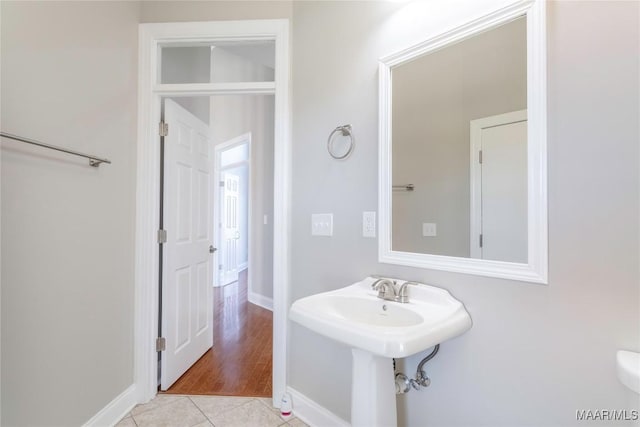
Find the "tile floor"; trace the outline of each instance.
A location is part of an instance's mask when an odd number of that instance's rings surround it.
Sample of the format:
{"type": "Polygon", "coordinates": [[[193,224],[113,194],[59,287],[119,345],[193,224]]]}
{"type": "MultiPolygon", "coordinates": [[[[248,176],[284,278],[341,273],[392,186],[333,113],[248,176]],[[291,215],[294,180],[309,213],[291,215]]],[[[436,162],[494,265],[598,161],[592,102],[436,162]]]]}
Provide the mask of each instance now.
{"type": "Polygon", "coordinates": [[[231,397],[219,396],[173,395],[162,394],[157,396],[149,403],[138,405],[124,418],[115,426],[118,427],[229,427],[309,427],[305,423],[294,417],[285,420],[281,418],[279,409],[272,407],[271,398],[231,397]]]}

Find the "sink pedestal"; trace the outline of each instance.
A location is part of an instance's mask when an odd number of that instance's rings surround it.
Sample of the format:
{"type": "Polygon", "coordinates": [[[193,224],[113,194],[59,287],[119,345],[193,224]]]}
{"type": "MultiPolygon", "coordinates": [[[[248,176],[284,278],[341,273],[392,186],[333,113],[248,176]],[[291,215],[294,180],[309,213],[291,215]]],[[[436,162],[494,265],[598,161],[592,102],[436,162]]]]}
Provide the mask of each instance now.
{"type": "Polygon", "coordinates": [[[289,314],[291,320],[315,332],[352,348],[352,409],[351,421],[353,427],[397,427],[395,380],[392,358],[402,358],[418,353],[463,333],[471,327],[471,319],[461,302],[455,299],[445,290],[426,285],[412,285],[410,291],[411,303],[405,304],[381,300],[372,286],[378,278],[368,277],[362,281],[343,288],[302,298],[292,304],[289,314]]]}
{"type": "Polygon", "coordinates": [[[397,427],[397,418],[395,384],[392,359],[378,356],[364,350],[353,348],[352,353],[352,390],[351,421],[352,427],[397,427]]]}

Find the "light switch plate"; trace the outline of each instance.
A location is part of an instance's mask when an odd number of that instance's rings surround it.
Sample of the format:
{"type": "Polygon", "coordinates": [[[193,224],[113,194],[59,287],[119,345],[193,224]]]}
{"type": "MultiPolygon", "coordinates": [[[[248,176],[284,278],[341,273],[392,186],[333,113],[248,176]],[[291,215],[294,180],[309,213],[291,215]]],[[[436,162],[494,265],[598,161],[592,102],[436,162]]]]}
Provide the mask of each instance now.
{"type": "Polygon", "coordinates": [[[437,228],[436,223],[423,223],[422,226],[422,231],[423,237],[433,237],[437,236],[437,228]]]}
{"type": "Polygon", "coordinates": [[[376,212],[363,212],[362,231],[362,237],[376,238],[376,212]]]}
{"type": "Polygon", "coordinates": [[[311,221],[312,225],[311,232],[312,236],[333,236],[333,213],[327,214],[312,214],[312,219],[311,221]]]}

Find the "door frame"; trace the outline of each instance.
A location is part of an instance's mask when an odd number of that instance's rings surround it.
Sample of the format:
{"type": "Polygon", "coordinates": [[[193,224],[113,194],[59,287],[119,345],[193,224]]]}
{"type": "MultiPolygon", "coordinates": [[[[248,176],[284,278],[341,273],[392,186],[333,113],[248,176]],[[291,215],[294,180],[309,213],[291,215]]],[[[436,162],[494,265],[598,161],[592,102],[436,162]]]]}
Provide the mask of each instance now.
{"type": "Polygon", "coordinates": [[[291,203],[290,58],[289,19],[224,21],[139,24],[138,115],[135,245],[134,356],[134,381],[138,403],[143,403],[153,398],[157,392],[157,353],[155,347],[158,329],[158,309],[159,251],[157,236],[159,224],[160,188],[160,148],[158,132],[161,98],[172,96],[231,94],[275,94],[274,163],[274,233],[273,276],[274,289],[273,334],[273,404],[278,406],[287,384],[288,309],[290,297],[290,217],[291,203]],[[161,53],[160,46],[164,43],[206,43],[222,40],[244,41],[261,40],[273,40],[275,44],[276,66],[274,82],[183,84],[158,84],[157,79],[161,53]]]}
{"type": "Polygon", "coordinates": [[[527,109],[524,109],[477,119],[470,121],[470,231],[469,235],[470,253],[470,258],[482,259],[482,251],[478,244],[478,237],[482,232],[482,168],[479,159],[479,153],[482,148],[482,131],[488,128],[525,121],[527,121],[527,109]]]}
{"type": "MultiPolygon", "coordinates": [[[[248,169],[248,174],[247,197],[248,201],[247,206],[247,219],[248,223],[247,230],[247,265],[251,267],[251,255],[253,247],[253,234],[255,230],[253,223],[253,215],[252,190],[253,168],[251,151],[252,149],[252,136],[251,131],[214,146],[214,174],[216,181],[213,194],[214,212],[214,230],[219,228],[221,217],[220,205],[221,197],[219,182],[225,169],[236,166],[246,165],[248,169]],[[246,143],[248,147],[248,158],[245,160],[224,168],[221,165],[221,155],[223,151],[233,148],[246,143]],[[216,209],[216,201],[218,204],[216,209]]],[[[249,268],[247,283],[248,290],[250,291],[253,282],[252,269],[249,268]]],[[[214,239],[216,247],[221,247],[221,237],[219,233],[214,239]]],[[[215,274],[214,286],[219,286],[219,275],[215,274]]],[[[220,263],[219,258],[217,262],[214,267],[220,263]]],[[[219,257],[220,250],[215,255],[219,257]]]]}

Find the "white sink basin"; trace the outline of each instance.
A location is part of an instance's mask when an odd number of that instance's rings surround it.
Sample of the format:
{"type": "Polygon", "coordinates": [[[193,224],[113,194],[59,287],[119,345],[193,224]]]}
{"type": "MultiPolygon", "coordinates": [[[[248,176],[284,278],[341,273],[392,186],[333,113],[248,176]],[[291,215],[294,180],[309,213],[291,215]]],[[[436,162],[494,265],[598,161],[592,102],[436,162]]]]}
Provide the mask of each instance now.
{"type": "Polygon", "coordinates": [[[402,303],[383,300],[377,297],[377,292],[371,288],[374,278],[369,278],[349,286],[333,291],[314,295],[295,301],[290,310],[290,319],[320,334],[355,348],[367,351],[378,356],[393,358],[405,357],[424,350],[462,333],[471,328],[471,320],[462,303],[454,298],[446,290],[426,285],[409,285],[409,303],[402,303]]]}
{"type": "Polygon", "coordinates": [[[313,302],[318,305],[318,308],[324,309],[337,319],[342,319],[346,322],[350,322],[365,325],[391,327],[402,327],[419,325],[423,321],[423,317],[411,310],[404,308],[398,304],[387,304],[387,302],[380,299],[374,300],[369,297],[335,295],[320,294],[315,297],[313,302]]]}

